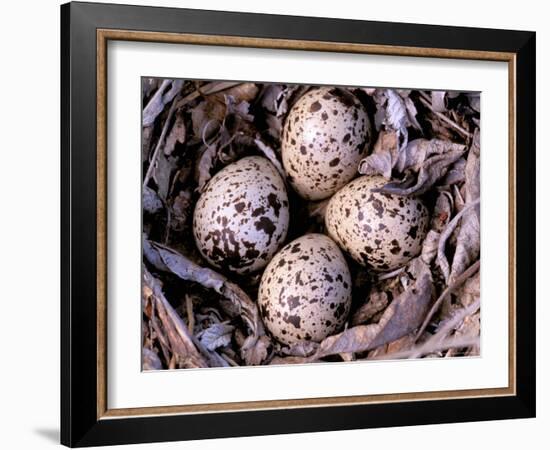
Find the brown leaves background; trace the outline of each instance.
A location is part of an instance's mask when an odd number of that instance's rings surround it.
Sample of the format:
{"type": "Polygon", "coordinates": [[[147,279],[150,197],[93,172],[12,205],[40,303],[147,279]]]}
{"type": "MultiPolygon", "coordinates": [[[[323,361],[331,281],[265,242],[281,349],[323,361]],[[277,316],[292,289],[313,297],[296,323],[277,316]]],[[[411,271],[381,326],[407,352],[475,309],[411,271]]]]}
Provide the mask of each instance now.
{"type": "MultiPolygon", "coordinates": [[[[431,211],[431,228],[425,239],[421,255],[392,273],[373,273],[348,259],[354,281],[352,310],[344,329],[319,343],[305,342],[287,348],[266,334],[255,300],[261,273],[243,277],[210,269],[195,248],[191,232],[192,207],[211,177],[222,168],[244,156],[255,154],[268,158],[285,178],[280,156],[280,134],[289,109],[311,86],[241,82],[212,82],[150,78],[142,82],[143,240],[143,278],[142,282],[143,336],[143,370],[347,361],[392,358],[470,356],[479,355],[480,314],[479,310],[480,186],[479,93],[366,88],[346,88],[364,104],[374,126],[375,138],[369,155],[358,165],[357,174],[381,174],[389,181],[380,191],[397,196],[421,196],[431,211]]],[[[308,232],[324,232],[323,216],[326,202],[306,202],[290,191],[291,223],[288,241],[308,232]]]]}

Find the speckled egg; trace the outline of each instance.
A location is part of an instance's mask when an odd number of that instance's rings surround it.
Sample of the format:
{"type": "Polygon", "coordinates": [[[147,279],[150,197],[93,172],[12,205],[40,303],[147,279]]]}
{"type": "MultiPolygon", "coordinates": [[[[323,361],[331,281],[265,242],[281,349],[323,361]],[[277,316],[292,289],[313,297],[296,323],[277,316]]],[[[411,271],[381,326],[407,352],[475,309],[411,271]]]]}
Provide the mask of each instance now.
{"type": "Polygon", "coordinates": [[[346,320],[351,304],[351,278],[344,256],[334,241],[323,234],[306,234],[288,244],[274,257],[265,270],[261,279],[258,296],[258,301],[262,318],[271,335],[280,342],[289,345],[309,340],[318,342],[339,330],[346,320]]]}
{"type": "Polygon", "coordinates": [[[290,110],[284,125],[281,144],[283,164],[291,184],[301,197],[310,200],[319,200],[329,197],[357,175],[358,163],[367,155],[371,134],[371,126],[366,110],[357,98],[347,90],[333,87],[321,87],[308,92],[299,99],[290,110]]]}
{"type": "Polygon", "coordinates": [[[257,156],[243,158],[225,167],[210,180],[195,207],[193,219],[193,231],[196,244],[203,257],[213,266],[240,274],[246,274],[263,268],[276,252],[285,239],[287,234],[289,219],[288,199],[283,179],[273,165],[265,158],[257,156]]]}
{"type": "Polygon", "coordinates": [[[325,223],[330,236],[359,263],[378,271],[385,271],[398,268],[420,253],[423,241],[428,229],[429,213],[423,202],[417,198],[395,196],[371,191],[388,183],[382,176],[363,176],[356,179],[337,192],[329,201],[325,216],[325,223]]]}

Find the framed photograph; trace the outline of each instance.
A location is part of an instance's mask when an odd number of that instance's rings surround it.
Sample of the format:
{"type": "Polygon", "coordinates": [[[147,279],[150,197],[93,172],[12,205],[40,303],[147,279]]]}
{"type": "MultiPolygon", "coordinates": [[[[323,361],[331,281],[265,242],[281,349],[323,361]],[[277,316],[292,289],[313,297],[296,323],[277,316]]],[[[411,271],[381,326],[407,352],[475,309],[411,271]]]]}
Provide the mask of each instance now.
{"type": "Polygon", "coordinates": [[[535,33],[531,32],[71,2],[61,7],[62,217],[61,442],[70,447],[535,417],[535,33]]]}

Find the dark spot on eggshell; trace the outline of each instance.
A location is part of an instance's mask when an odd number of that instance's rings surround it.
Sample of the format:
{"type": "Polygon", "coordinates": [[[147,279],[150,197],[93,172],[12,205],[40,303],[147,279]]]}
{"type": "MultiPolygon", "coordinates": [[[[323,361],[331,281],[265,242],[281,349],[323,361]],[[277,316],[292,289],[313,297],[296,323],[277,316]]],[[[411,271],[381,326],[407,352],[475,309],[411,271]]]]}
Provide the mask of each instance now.
{"type": "Polygon", "coordinates": [[[329,162],[329,166],[332,167],[334,167],[338,165],[340,161],[340,158],[335,158],[329,162]]]}
{"type": "Polygon", "coordinates": [[[266,212],[264,207],[262,206],[259,207],[254,209],[251,214],[252,217],[257,217],[265,213],[266,212]]]}
{"type": "Polygon", "coordinates": [[[301,322],[301,318],[299,316],[295,315],[290,315],[292,316],[288,316],[285,320],[285,322],[292,324],[296,329],[300,329],[301,322]]]}
{"type": "Polygon", "coordinates": [[[234,206],[237,212],[240,213],[243,211],[246,205],[244,202],[240,202],[234,205],[234,206]]]}
{"type": "Polygon", "coordinates": [[[277,194],[273,193],[270,193],[267,198],[268,198],[268,202],[271,208],[273,209],[276,216],[279,217],[279,212],[281,208],[281,203],[279,202],[277,194]]]}
{"type": "Polygon", "coordinates": [[[377,199],[373,199],[372,201],[372,205],[376,212],[379,218],[382,218],[384,212],[384,208],[381,201],[377,199]]]}
{"type": "Polygon", "coordinates": [[[390,248],[390,252],[395,255],[399,254],[401,250],[400,246],[398,245],[390,248]]]}
{"type": "Polygon", "coordinates": [[[262,231],[271,237],[273,234],[276,228],[272,220],[267,217],[263,216],[259,220],[255,222],[256,229],[262,231]]]}
{"type": "Polygon", "coordinates": [[[271,320],[270,310],[265,306],[267,305],[261,305],[260,308],[261,315],[267,320],[271,320]]]}
{"type": "Polygon", "coordinates": [[[346,310],[346,306],[344,303],[340,303],[342,304],[339,304],[334,313],[334,317],[335,317],[338,319],[340,319],[344,314],[346,310]]]}
{"type": "Polygon", "coordinates": [[[300,305],[300,297],[296,296],[289,296],[287,300],[288,306],[290,310],[292,310],[296,308],[300,305]]]}
{"type": "Polygon", "coordinates": [[[334,88],[329,91],[330,95],[337,97],[341,103],[347,107],[352,107],[357,105],[356,101],[357,101],[353,95],[347,91],[339,88],[334,88]]]}
{"type": "Polygon", "coordinates": [[[310,112],[315,112],[319,111],[322,107],[321,103],[318,101],[316,101],[312,103],[310,107],[310,112]]]}

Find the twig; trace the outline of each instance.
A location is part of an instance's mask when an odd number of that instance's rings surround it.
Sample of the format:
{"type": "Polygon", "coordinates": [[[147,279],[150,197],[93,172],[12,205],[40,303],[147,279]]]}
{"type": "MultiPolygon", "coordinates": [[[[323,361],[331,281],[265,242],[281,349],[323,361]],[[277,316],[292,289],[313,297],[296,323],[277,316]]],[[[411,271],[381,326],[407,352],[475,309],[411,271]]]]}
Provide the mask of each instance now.
{"type": "Polygon", "coordinates": [[[162,352],[167,365],[170,360],[170,356],[169,356],[172,351],[168,342],[167,341],[165,336],[155,316],[151,320],[152,327],[155,332],[157,339],[159,343],[159,346],[162,352]]]}
{"type": "Polygon", "coordinates": [[[476,312],[480,306],[480,301],[479,297],[476,301],[459,311],[438,330],[436,334],[435,334],[419,347],[417,347],[416,352],[411,354],[410,358],[416,358],[420,356],[424,353],[434,352],[437,347],[444,348],[450,348],[448,347],[441,347],[441,344],[446,341],[454,341],[463,345],[455,345],[452,347],[457,348],[468,347],[472,345],[479,345],[479,336],[471,343],[468,345],[461,341],[468,338],[459,338],[455,337],[450,339],[446,338],[449,332],[457,326],[468,316],[476,312]]]}
{"type": "Polygon", "coordinates": [[[193,304],[192,299],[189,295],[185,295],[186,308],[188,320],[188,329],[190,334],[193,335],[194,330],[195,320],[193,310],[193,304]]]}
{"type": "Polygon", "coordinates": [[[469,278],[479,270],[480,264],[480,260],[478,260],[463,272],[460,276],[456,278],[455,282],[448,286],[442,293],[436,301],[428,313],[415,337],[414,341],[416,342],[425,330],[431,319],[436,312],[439,308],[444,299],[452,292],[459,287],[469,278]]]}
{"type": "Polygon", "coordinates": [[[152,331],[154,331],[165,360],[167,365],[170,358],[169,356],[172,351],[166,337],[159,324],[157,319],[156,306],[156,301],[149,300],[151,307],[151,316],[149,322],[151,330],[150,332],[151,338],[151,351],[153,346],[153,341],[152,337],[153,335],[152,331]]]}
{"type": "Polygon", "coordinates": [[[454,337],[452,338],[448,338],[438,342],[433,342],[429,341],[426,343],[408,350],[389,354],[378,357],[369,358],[369,360],[390,359],[411,359],[418,358],[423,355],[443,350],[450,349],[465,348],[473,346],[479,343],[479,337],[471,338],[458,338],[454,337]]]}
{"type": "Polygon", "coordinates": [[[181,358],[188,360],[188,364],[192,367],[207,367],[206,362],[200,354],[195,346],[192,339],[180,318],[164,296],[157,281],[148,271],[144,266],[143,271],[144,282],[152,289],[152,298],[156,301],[159,317],[166,330],[173,352],[178,354],[181,358]]]}
{"type": "Polygon", "coordinates": [[[163,144],[165,140],[169,125],[174,114],[177,108],[177,101],[179,97],[179,93],[174,99],[170,108],[168,115],[166,119],[160,136],[150,161],[149,166],[145,175],[143,183],[143,187],[146,187],[155,167],[157,157],[163,144]]]}
{"type": "Polygon", "coordinates": [[[443,114],[439,112],[434,110],[430,103],[421,95],[419,98],[422,103],[427,107],[439,118],[454,128],[462,134],[468,138],[472,138],[472,134],[457,124],[452,120],[443,114]]]}
{"type": "Polygon", "coordinates": [[[406,266],[404,266],[393,271],[379,274],[378,276],[378,280],[380,281],[388,279],[400,274],[401,273],[405,271],[406,266]]]}
{"type": "Polygon", "coordinates": [[[436,339],[439,336],[445,336],[460,323],[468,316],[474,313],[479,309],[480,305],[480,300],[479,298],[466,307],[454,314],[452,318],[451,318],[442,325],[437,332],[430,340],[436,339]]]}
{"type": "Polygon", "coordinates": [[[233,359],[226,354],[222,352],[221,351],[220,355],[230,366],[237,367],[239,366],[233,359]]]}

